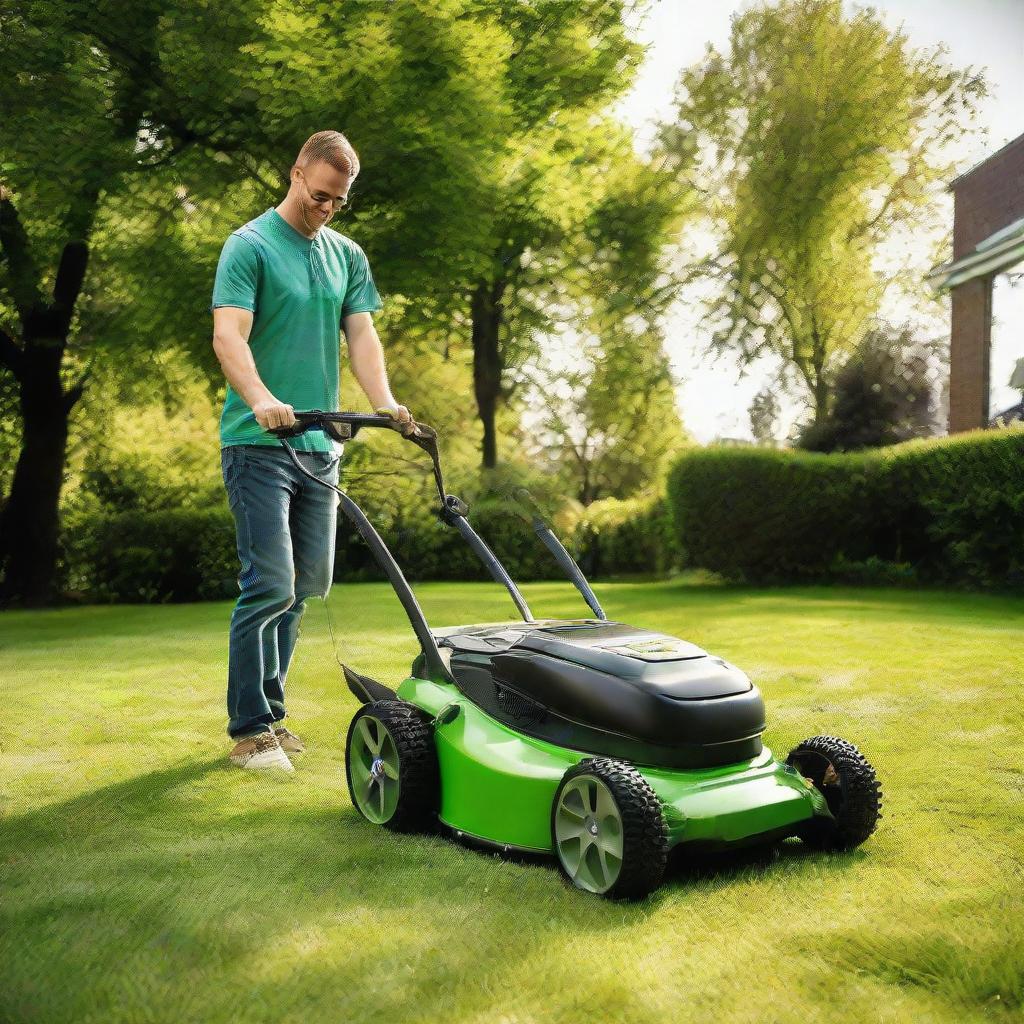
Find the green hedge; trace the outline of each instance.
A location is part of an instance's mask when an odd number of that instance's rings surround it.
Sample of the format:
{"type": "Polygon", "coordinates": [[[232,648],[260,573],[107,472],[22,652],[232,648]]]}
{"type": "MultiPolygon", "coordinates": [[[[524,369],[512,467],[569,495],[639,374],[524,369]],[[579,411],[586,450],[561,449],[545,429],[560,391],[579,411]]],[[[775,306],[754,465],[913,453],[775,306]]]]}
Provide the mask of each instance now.
{"type": "MultiPolygon", "coordinates": [[[[78,599],[96,602],[174,602],[227,599],[238,596],[238,562],[233,518],[228,508],[116,511],[93,506],[71,510],[62,523],[61,588],[78,599]]],[[[586,570],[606,574],[660,571],[671,566],[674,555],[665,556],[673,541],[664,500],[597,503],[570,528],[555,531],[586,570]]],[[[432,579],[467,580],[490,579],[484,568],[457,531],[442,524],[432,513],[370,517],[412,583],[432,579]]],[[[517,581],[563,578],[556,562],[528,525],[498,499],[480,499],[471,507],[470,521],[517,581]]],[[[370,552],[348,520],[339,513],[334,580],[341,582],[385,579],[370,552]]]]}
{"type": "Polygon", "coordinates": [[[238,593],[236,580],[239,569],[235,543],[234,521],[226,509],[174,509],[151,511],[95,512],[70,516],[62,525],[61,588],[93,602],[174,602],[225,598],[238,593]]]}
{"type": "MultiPolygon", "coordinates": [[[[453,580],[478,580],[491,578],[457,530],[444,524],[432,512],[400,513],[384,518],[364,509],[410,581],[442,579],[453,580]]],[[[559,571],[555,562],[536,538],[528,524],[509,512],[503,503],[484,499],[473,503],[468,516],[472,525],[517,580],[543,579],[556,577],[559,571]]],[[[339,580],[385,579],[368,548],[349,521],[339,512],[335,576],[339,580]]]]}
{"type": "MultiPolygon", "coordinates": [[[[598,501],[555,530],[590,577],[667,572],[686,565],[712,570],[733,579],[758,582],[840,579],[862,582],[930,582],[969,587],[1024,589],[1024,430],[1016,429],[906,444],[869,453],[829,455],[751,448],[715,447],[693,450],[680,457],[668,477],[667,497],[598,501]]],[[[61,586],[67,592],[88,601],[153,602],[234,598],[238,594],[234,525],[228,507],[111,512],[92,505],[75,509],[62,523],[61,586]]],[[[370,516],[413,583],[429,579],[480,580],[487,574],[458,533],[427,512],[370,516]]],[[[470,520],[517,580],[561,578],[557,565],[529,527],[500,500],[481,497],[471,507],[470,520]]],[[[344,516],[339,518],[335,580],[383,579],[369,551],[344,516]]]]}
{"type": "Polygon", "coordinates": [[[678,541],[686,549],[687,563],[755,583],[834,578],[891,581],[902,579],[973,587],[1024,588],[1024,430],[1018,429],[912,442],[867,453],[828,455],[754,448],[713,447],[685,453],[673,466],[666,484],[678,541]]]}
{"type": "Polygon", "coordinates": [[[631,499],[602,499],[587,507],[577,521],[572,539],[572,546],[585,573],[594,577],[636,573],[664,574],[675,570],[682,561],[682,553],[679,547],[668,504],[664,496],[647,496],[631,499]]]}

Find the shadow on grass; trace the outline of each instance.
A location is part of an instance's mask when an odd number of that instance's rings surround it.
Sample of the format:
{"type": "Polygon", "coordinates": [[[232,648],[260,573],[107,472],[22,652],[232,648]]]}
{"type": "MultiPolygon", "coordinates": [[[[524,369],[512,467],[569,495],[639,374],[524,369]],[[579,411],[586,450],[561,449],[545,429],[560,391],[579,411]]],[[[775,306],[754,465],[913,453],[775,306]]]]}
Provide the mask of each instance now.
{"type": "Polygon", "coordinates": [[[198,781],[209,773],[222,769],[223,757],[203,761],[191,761],[108,785],[82,794],[67,801],[47,805],[32,811],[4,818],[3,834],[0,838],[0,849],[21,842],[30,846],[57,842],[74,835],[84,836],[113,822],[124,819],[129,810],[145,811],[148,806],[177,787],[198,781]]]}
{"type": "Polygon", "coordinates": [[[154,1005],[167,1005],[181,1019],[231,1020],[241,1003],[260,1006],[256,1021],[300,1012],[311,1019],[443,1019],[456,996],[463,1016],[491,1011],[494,991],[508,990],[531,958],[587,936],[609,938],[657,915],[665,900],[700,898],[782,871],[810,871],[816,854],[796,844],[694,857],[674,852],[664,886],[642,903],[611,902],[572,888],[552,859],[481,851],[441,834],[397,835],[370,825],[335,791],[295,789],[296,779],[255,778],[226,766],[220,757],[157,770],[7,819],[0,844],[0,872],[7,897],[0,906],[0,977],[15,1020],[142,1020],[154,1005]]]}
{"type": "Polygon", "coordinates": [[[700,885],[704,888],[723,888],[778,874],[816,873],[825,857],[830,871],[847,871],[868,856],[860,849],[840,854],[827,854],[814,849],[794,838],[769,845],[753,845],[712,851],[688,848],[684,843],[671,850],[666,871],[666,883],[675,886],[700,885]]]}
{"type": "MultiPolygon", "coordinates": [[[[683,894],[688,887],[699,886],[705,894],[710,889],[724,889],[776,874],[815,874],[827,856],[829,871],[847,871],[868,856],[860,849],[840,854],[827,854],[809,847],[795,839],[773,843],[710,849],[679,844],[670,850],[662,885],[648,900],[639,902],[621,902],[614,904],[642,916],[653,910],[666,896],[683,894]]],[[[543,869],[552,885],[561,884],[565,889],[583,899],[600,899],[575,888],[560,869],[554,855],[514,851],[506,852],[456,836],[446,829],[432,834],[476,856],[494,859],[506,864],[532,869],[543,869]]]]}
{"type": "Polygon", "coordinates": [[[314,1019],[403,1019],[415,1009],[417,1019],[442,1019],[457,992],[461,1010],[487,1012],[494,996],[545,941],[562,942],[566,933],[610,933],[651,912],[651,907],[628,911],[561,886],[550,861],[540,877],[436,835],[398,836],[366,823],[340,794],[337,808],[324,804],[324,792],[295,790],[296,779],[254,778],[231,769],[219,758],[154,771],[7,819],[0,840],[0,882],[7,896],[0,907],[0,977],[7,1007],[19,1020],[128,1020],[150,1018],[153,1006],[172,1005],[177,1019],[230,1020],[241,1004],[260,1003],[259,1014],[300,1009],[314,1019]],[[531,942],[509,943],[509,935],[523,928],[535,934],[531,942]]]}

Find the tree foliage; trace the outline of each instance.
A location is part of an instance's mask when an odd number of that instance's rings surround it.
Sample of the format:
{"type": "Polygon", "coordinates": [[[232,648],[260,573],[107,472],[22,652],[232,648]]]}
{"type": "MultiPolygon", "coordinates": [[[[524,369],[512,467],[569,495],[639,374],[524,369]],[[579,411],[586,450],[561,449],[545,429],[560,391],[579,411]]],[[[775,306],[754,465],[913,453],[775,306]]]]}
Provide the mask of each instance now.
{"type": "Polygon", "coordinates": [[[937,434],[937,387],[939,378],[948,370],[935,346],[916,342],[912,329],[905,327],[897,331],[884,326],[870,329],[836,375],[833,403],[824,419],[806,426],[799,437],[799,446],[808,450],[828,452],[880,447],[937,434]]]}
{"type": "Polygon", "coordinates": [[[474,391],[483,428],[482,463],[492,468],[499,458],[493,421],[499,410],[516,400],[544,336],[582,320],[592,327],[595,310],[610,312],[606,328],[614,333],[619,317],[663,299],[669,290],[663,277],[662,255],[686,211],[689,190],[677,172],[679,155],[662,152],[649,159],[636,155],[630,132],[606,114],[610,103],[629,89],[643,52],[629,37],[622,18],[629,5],[621,0],[597,0],[584,4],[509,4],[497,0],[475,6],[478,16],[495,17],[514,39],[513,54],[502,70],[505,91],[512,99],[512,114],[498,129],[506,144],[498,166],[501,185],[492,196],[494,214],[482,246],[489,259],[479,272],[462,279],[450,274],[452,293],[464,295],[474,354],[474,391]],[[614,314],[609,307],[610,297],[618,296],[614,314]]]}
{"type": "MultiPolygon", "coordinates": [[[[56,515],[70,451],[99,442],[109,423],[84,414],[86,389],[102,381],[112,401],[165,402],[176,388],[168,360],[188,366],[216,400],[224,379],[210,344],[209,293],[224,236],[283,197],[294,155],[313,130],[338,126],[352,139],[362,158],[351,211],[337,226],[365,247],[388,308],[380,322],[406,403],[435,411],[468,439],[466,416],[436,406],[429,385],[475,391],[486,465],[496,461],[496,429],[514,430],[518,376],[554,325],[571,322],[598,333],[641,335],[672,291],[660,254],[679,224],[685,194],[675,153],[650,161],[635,155],[630,134],[604,111],[629,85],[642,54],[623,24],[629,0],[591,0],[583,5],[481,0],[404,0],[394,5],[259,0],[245,5],[146,0],[131,4],[0,0],[0,56],[12,72],[0,79],[0,106],[4,111],[0,197],[0,407],[16,404],[24,419],[5,514],[6,534],[26,541],[0,555],[19,562],[5,582],[42,598],[56,551],[56,515]]],[[[129,492],[96,478],[93,484],[128,501],[129,492]]]]}
{"type": "Polygon", "coordinates": [[[681,422],[675,399],[677,385],[663,350],[661,335],[656,331],[635,334],[621,329],[615,337],[600,343],[595,339],[574,343],[572,365],[549,365],[532,376],[541,412],[535,429],[540,460],[563,482],[564,488],[585,506],[605,497],[622,498],[658,490],[672,458],[691,441],[681,422]]]}
{"type": "Polygon", "coordinates": [[[825,417],[834,373],[842,356],[857,347],[889,286],[924,288],[905,257],[894,272],[878,266],[879,247],[899,229],[906,233],[933,221],[937,200],[956,167],[946,147],[963,136],[987,85],[976,70],[952,68],[943,62],[944,45],[928,51],[911,49],[903,32],[889,30],[876,10],[867,7],[847,16],[840,0],[783,0],[750,8],[734,19],[728,48],[720,53],[710,45],[704,59],[684,72],[679,82],[677,120],[662,131],[666,146],[700,158],[699,184],[707,193],[709,214],[719,239],[718,249],[699,269],[719,284],[710,309],[714,349],[737,351],[746,361],[770,351],[796,372],[818,421],[825,417]]]}
{"type": "Polygon", "coordinates": [[[65,472],[69,419],[101,361],[120,370],[122,393],[160,382],[153,351],[178,350],[216,390],[223,378],[211,351],[208,300],[217,255],[226,233],[282,198],[294,154],[311,132],[330,124],[345,128],[363,155],[363,175],[347,231],[366,245],[384,293],[414,299],[407,308],[427,322],[465,309],[465,290],[451,287],[452,280],[470,280],[493,261],[494,195],[501,185],[508,119],[550,113],[558,99],[553,83],[595,94],[617,58],[592,44],[590,31],[620,12],[617,4],[590,4],[588,21],[557,5],[521,5],[522,39],[500,5],[456,0],[369,5],[261,1],[244,5],[144,0],[132,5],[3,1],[0,106],[4,111],[0,189],[0,366],[16,383],[23,435],[5,515],[5,536],[18,536],[16,571],[7,573],[8,588],[44,601],[55,553],[56,511],[65,472]],[[546,89],[506,87],[507,65],[530,50],[538,75],[543,53],[558,56],[546,89]],[[550,22],[566,29],[556,40],[549,32],[550,22]]]}

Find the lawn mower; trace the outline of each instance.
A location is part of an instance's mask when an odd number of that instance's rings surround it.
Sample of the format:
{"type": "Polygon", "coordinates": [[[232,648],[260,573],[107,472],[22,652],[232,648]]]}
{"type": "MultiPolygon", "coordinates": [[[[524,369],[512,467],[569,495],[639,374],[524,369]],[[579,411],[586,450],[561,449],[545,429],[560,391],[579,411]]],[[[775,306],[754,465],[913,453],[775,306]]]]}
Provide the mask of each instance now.
{"type": "Polygon", "coordinates": [[[515,510],[549,551],[593,613],[576,619],[535,618],[512,578],[469,521],[467,504],[445,490],[435,431],[423,423],[410,430],[388,415],[311,411],[295,413],[295,426],[272,429],[302,473],[339,492],[341,508],[365,541],[393,587],[420,644],[409,675],[394,689],[342,664],[348,687],[361,703],[348,728],[345,755],[347,783],[353,805],[367,821],[398,832],[442,829],[467,842],[509,854],[553,854],[568,880],[578,888],[610,898],[642,899],[660,885],[672,847],[717,850],[746,845],[771,845],[793,835],[817,849],[851,850],[872,835],[879,817],[882,793],[874,770],[853,744],[829,735],[801,741],[781,762],[762,744],[766,712],[760,692],[739,668],[685,640],[608,618],[578,565],[553,533],[536,502],[521,488],[509,497],[515,510]],[[345,493],[303,468],[286,439],[316,428],[342,443],[366,426],[397,430],[431,457],[442,522],[460,532],[495,581],[505,587],[521,619],[431,629],[398,563],[363,512],[345,493]]]}

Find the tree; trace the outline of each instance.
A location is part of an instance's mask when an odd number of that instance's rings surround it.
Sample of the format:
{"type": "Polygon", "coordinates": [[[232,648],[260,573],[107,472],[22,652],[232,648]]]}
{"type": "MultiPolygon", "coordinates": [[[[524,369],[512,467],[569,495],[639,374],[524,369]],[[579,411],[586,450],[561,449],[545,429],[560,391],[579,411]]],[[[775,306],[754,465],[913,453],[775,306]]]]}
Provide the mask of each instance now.
{"type": "Polygon", "coordinates": [[[622,331],[612,341],[601,344],[594,338],[589,346],[580,346],[574,368],[557,370],[545,380],[534,378],[544,408],[537,428],[544,460],[568,485],[582,505],[588,505],[603,497],[626,498],[659,485],[673,456],[689,443],[675,404],[676,385],[663,350],[661,335],[656,332],[635,335],[622,331]]]}
{"type": "Polygon", "coordinates": [[[396,284],[413,294],[443,277],[436,267],[473,261],[476,234],[486,217],[492,161],[488,139],[506,101],[493,88],[493,64],[508,52],[508,35],[463,17],[465,4],[418,1],[359,10],[358,19],[338,5],[227,4],[219,0],[200,6],[151,0],[134,3],[129,18],[118,4],[1,0],[0,58],[8,72],[0,78],[4,131],[0,176],[0,369],[15,383],[22,422],[21,449],[0,524],[3,600],[39,605],[49,600],[56,554],[58,502],[64,475],[69,419],[99,359],[119,359],[129,391],[150,374],[152,347],[177,347],[203,371],[213,388],[223,379],[209,344],[208,299],[214,264],[225,234],[283,194],[291,161],[313,126],[335,123],[339,109],[358,112],[350,120],[375,143],[368,155],[382,171],[369,191],[369,210],[379,212],[382,189],[402,218],[383,212],[378,238],[399,234],[404,242],[390,268],[396,284]],[[325,42],[314,52],[307,45],[313,35],[325,42]],[[435,227],[445,213],[445,232],[435,227]]]}
{"type": "Polygon", "coordinates": [[[922,288],[923,277],[906,258],[895,271],[886,272],[874,264],[881,244],[900,230],[906,237],[933,220],[935,205],[956,165],[946,157],[946,144],[961,139],[987,87],[979,73],[947,67],[940,58],[947,48],[912,50],[902,32],[888,30],[875,10],[867,8],[846,17],[841,0],[784,0],[747,9],[733,20],[729,49],[722,54],[710,46],[704,59],[680,76],[677,120],[661,132],[666,147],[700,156],[699,186],[708,192],[708,211],[719,238],[719,249],[694,270],[718,282],[719,292],[711,307],[713,349],[738,351],[745,362],[770,351],[795,370],[806,391],[817,423],[827,415],[832,378],[842,356],[856,348],[889,287],[922,288]]]}
{"type": "MultiPolygon", "coordinates": [[[[65,468],[69,418],[99,365],[119,370],[116,401],[161,388],[159,353],[189,360],[214,391],[224,381],[210,346],[209,292],[217,255],[227,233],[282,197],[293,157],[311,131],[339,122],[363,157],[353,211],[340,226],[367,247],[383,294],[407,316],[399,338],[434,337],[446,355],[464,330],[471,337],[485,456],[496,454],[495,419],[555,308],[562,314],[608,279],[618,252],[633,251],[646,281],[645,244],[602,184],[623,154],[624,130],[600,122],[596,113],[624,88],[640,54],[620,23],[625,0],[599,0],[583,5],[463,0],[403,0],[402,4],[348,5],[260,0],[240,7],[217,0],[198,6],[175,0],[138,0],[128,18],[117,4],[0,0],[0,57],[11,72],[0,79],[4,134],[0,162],[0,401],[9,402],[14,380],[22,423],[21,446],[0,529],[4,601],[47,602],[56,552],[57,510],[65,468]]],[[[664,190],[646,189],[653,216],[682,190],[663,174],[664,190]]],[[[623,197],[641,161],[632,161],[620,181],[623,197]]]]}
{"type": "Polygon", "coordinates": [[[646,161],[633,152],[631,133],[601,112],[628,88],[642,56],[641,48],[628,37],[622,18],[628,6],[623,0],[595,0],[586,4],[508,3],[497,0],[477,5],[478,16],[495,20],[511,35],[513,50],[502,72],[512,111],[501,132],[507,143],[499,164],[501,185],[493,195],[494,217],[484,244],[484,261],[475,273],[451,284],[464,297],[474,353],[474,392],[483,429],[482,466],[492,469],[498,460],[496,412],[512,400],[529,376],[524,370],[536,353],[540,340],[560,324],[592,317],[613,281],[618,287],[617,317],[666,301],[673,288],[661,273],[660,255],[678,229],[688,190],[680,180],[678,155],[663,152],[646,161]]]}
{"type": "MultiPolygon", "coordinates": [[[[109,4],[4,3],[0,41],[0,106],[4,111],[0,199],[0,256],[4,273],[0,286],[0,364],[16,382],[22,425],[21,450],[0,524],[0,563],[6,566],[3,597],[40,605],[48,600],[56,555],[57,505],[62,484],[69,417],[89,381],[91,347],[101,342],[103,319],[80,315],[79,301],[88,291],[91,245],[105,202],[132,195],[136,182],[200,140],[198,128],[212,112],[204,102],[203,88],[220,79],[215,71],[192,87],[166,70],[175,58],[173,33],[166,52],[159,47],[161,5],[137,3],[129,20],[109,4]],[[181,109],[194,102],[192,122],[182,121],[181,109]]],[[[181,20],[205,29],[204,52],[214,69],[219,51],[237,43],[237,31],[258,35],[258,26],[228,16],[218,23],[200,25],[202,14],[183,15],[181,20]]],[[[244,105],[227,102],[217,111],[221,120],[240,114],[244,105]]],[[[217,131],[213,119],[205,123],[205,135],[217,131]]]]}
{"type": "Polygon", "coordinates": [[[774,391],[770,388],[765,388],[758,392],[752,400],[748,410],[751,426],[751,430],[755,440],[761,444],[773,444],[775,440],[775,433],[780,413],[780,407],[774,391]]]}
{"type": "Polygon", "coordinates": [[[821,452],[850,451],[893,444],[914,438],[932,436],[938,432],[936,392],[945,370],[939,345],[915,343],[912,329],[904,327],[898,331],[883,325],[868,332],[836,375],[834,402],[825,418],[804,428],[799,439],[799,447],[821,452]]]}

